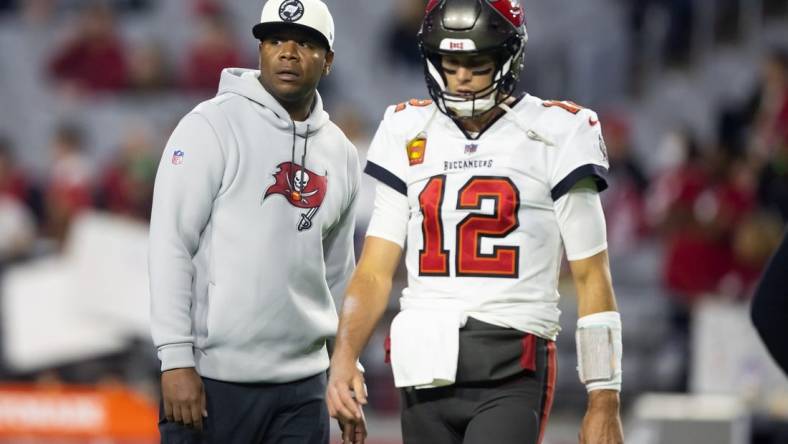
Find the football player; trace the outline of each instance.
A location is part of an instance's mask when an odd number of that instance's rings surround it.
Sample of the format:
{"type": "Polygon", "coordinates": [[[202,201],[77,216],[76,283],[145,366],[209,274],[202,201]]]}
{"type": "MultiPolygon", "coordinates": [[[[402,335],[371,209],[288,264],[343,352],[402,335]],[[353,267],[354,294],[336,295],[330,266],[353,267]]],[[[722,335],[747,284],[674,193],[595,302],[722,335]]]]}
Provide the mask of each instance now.
{"type": "Polygon", "coordinates": [[[578,294],[577,348],[579,377],[588,389],[588,405],[580,430],[581,443],[623,443],[619,406],[621,383],[621,323],[611,283],[604,218],[599,195],[606,187],[607,157],[597,114],[572,103],[513,95],[521,71],[527,37],[524,12],[517,0],[430,0],[419,36],[427,86],[433,101],[415,100],[388,108],[371,145],[365,172],[377,179],[375,206],[360,260],[346,292],[326,397],[330,414],[344,423],[362,423],[366,396],[363,377],[354,364],[387,306],[393,275],[404,249],[409,282],[400,299],[401,310],[390,326],[390,357],[396,386],[402,390],[402,437],[407,444],[541,443],[553,400],[556,376],[555,341],[560,329],[557,285],[562,255],[566,253],[578,294]]]}

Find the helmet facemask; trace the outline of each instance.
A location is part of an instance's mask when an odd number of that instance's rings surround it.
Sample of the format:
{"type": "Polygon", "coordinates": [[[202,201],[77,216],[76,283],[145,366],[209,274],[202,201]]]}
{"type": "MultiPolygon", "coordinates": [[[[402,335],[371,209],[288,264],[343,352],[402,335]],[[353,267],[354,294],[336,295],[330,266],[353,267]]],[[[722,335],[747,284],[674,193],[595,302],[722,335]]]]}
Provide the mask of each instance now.
{"type": "Polygon", "coordinates": [[[486,53],[482,51],[466,52],[432,51],[421,45],[421,49],[427,86],[429,92],[440,111],[452,118],[459,119],[471,119],[481,116],[509,98],[516,88],[523,61],[523,40],[515,37],[506,42],[504,47],[493,52],[495,63],[492,83],[473,94],[455,94],[447,91],[447,80],[442,67],[442,57],[449,55],[474,55],[486,53]]]}

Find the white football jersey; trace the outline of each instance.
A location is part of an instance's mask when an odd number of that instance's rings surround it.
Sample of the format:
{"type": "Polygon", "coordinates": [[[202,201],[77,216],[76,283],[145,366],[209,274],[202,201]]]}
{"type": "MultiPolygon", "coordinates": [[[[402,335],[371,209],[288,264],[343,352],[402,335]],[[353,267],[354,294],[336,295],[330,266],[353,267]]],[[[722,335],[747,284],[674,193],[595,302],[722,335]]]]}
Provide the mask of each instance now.
{"type": "Polygon", "coordinates": [[[528,94],[511,105],[511,110],[489,124],[476,140],[469,139],[454,121],[438,111],[430,101],[413,101],[388,108],[370,147],[365,172],[408,197],[410,212],[407,232],[406,259],[409,286],[404,290],[402,304],[413,302],[438,309],[443,305],[462,308],[467,315],[497,325],[514,328],[554,340],[559,330],[559,319],[557,283],[564,250],[553,204],[582,179],[593,177],[600,191],[606,188],[607,155],[597,115],[570,102],[544,101],[528,94]]]}

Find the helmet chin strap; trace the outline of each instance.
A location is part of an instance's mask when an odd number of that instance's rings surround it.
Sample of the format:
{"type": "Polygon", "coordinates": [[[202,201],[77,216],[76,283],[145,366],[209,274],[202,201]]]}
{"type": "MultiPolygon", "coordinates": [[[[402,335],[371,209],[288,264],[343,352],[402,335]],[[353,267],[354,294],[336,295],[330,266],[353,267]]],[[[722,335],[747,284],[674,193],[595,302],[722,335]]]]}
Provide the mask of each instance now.
{"type": "Polygon", "coordinates": [[[456,101],[446,101],[446,107],[459,117],[471,117],[487,111],[491,109],[496,105],[495,92],[492,92],[489,96],[472,100],[456,101]]]}

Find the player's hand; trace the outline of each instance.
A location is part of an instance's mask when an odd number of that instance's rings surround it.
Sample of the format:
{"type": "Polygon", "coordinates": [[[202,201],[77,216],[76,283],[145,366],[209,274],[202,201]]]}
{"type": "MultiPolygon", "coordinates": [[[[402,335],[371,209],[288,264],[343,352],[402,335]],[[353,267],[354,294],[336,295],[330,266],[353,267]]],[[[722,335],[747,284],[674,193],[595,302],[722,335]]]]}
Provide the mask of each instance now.
{"type": "Polygon", "coordinates": [[[623,444],[623,433],[621,421],[619,413],[619,396],[618,392],[610,390],[596,390],[590,392],[587,410],[583,420],[582,426],[579,435],[579,444],[623,444]]]}
{"type": "Polygon", "coordinates": [[[362,417],[360,421],[354,422],[344,422],[338,419],[339,426],[342,432],[342,444],[364,444],[367,436],[366,421],[362,410],[362,417]]]}
{"type": "Polygon", "coordinates": [[[367,395],[363,375],[352,360],[338,360],[332,360],[331,365],[326,397],[327,406],[330,416],[339,420],[340,424],[347,425],[348,423],[359,424],[363,422],[362,406],[367,403],[367,395]]]}
{"type": "Polygon", "coordinates": [[[181,368],[166,371],[162,373],[161,380],[164,410],[167,421],[178,423],[199,430],[203,430],[203,418],[207,417],[206,398],[202,380],[194,368],[181,368]]]}

